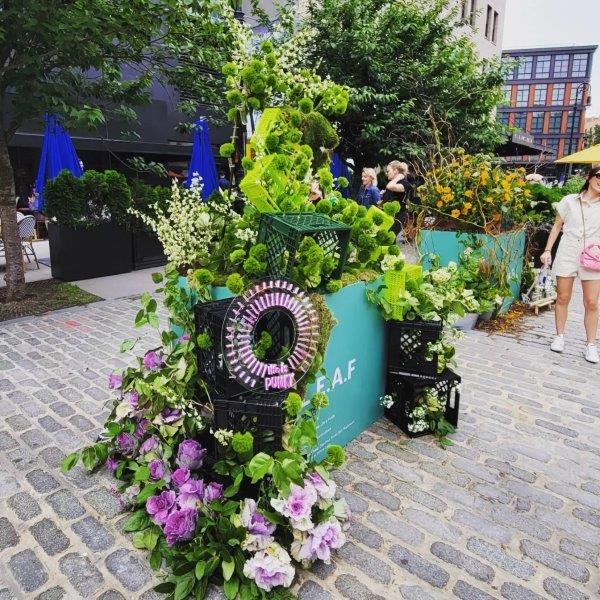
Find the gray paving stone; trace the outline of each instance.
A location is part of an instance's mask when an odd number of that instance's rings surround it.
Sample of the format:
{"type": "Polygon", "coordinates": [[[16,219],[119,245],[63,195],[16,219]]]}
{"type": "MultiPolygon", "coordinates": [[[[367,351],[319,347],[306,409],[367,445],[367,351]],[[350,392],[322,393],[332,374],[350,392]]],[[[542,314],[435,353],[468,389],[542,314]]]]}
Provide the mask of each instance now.
{"type": "Polygon", "coordinates": [[[18,447],[18,442],[6,431],[0,431],[0,451],[3,451],[18,447]]]}
{"type": "Polygon", "coordinates": [[[105,560],[106,567],[109,572],[116,577],[119,582],[127,589],[133,591],[137,591],[144,587],[147,582],[151,579],[151,573],[145,562],[143,562],[139,555],[124,549],[119,549],[109,555],[105,560]]]}
{"type": "Polygon", "coordinates": [[[472,530],[506,544],[510,542],[512,535],[509,529],[499,526],[485,518],[470,512],[460,509],[455,511],[454,516],[455,521],[472,529],[472,530]]]}
{"type": "Polygon", "coordinates": [[[354,513],[363,513],[367,511],[368,507],[368,503],[364,499],[357,495],[353,493],[346,490],[341,490],[340,495],[345,498],[353,514],[354,513]]]}
{"type": "Polygon", "coordinates": [[[462,580],[458,580],[453,588],[453,594],[462,600],[495,600],[495,597],[473,586],[462,580]]]}
{"type": "Polygon", "coordinates": [[[575,541],[564,538],[559,541],[559,549],[564,553],[582,560],[596,567],[600,567],[600,553],[597,546],[595,550],[585,546],[575,541]]]}
{"type": "Polygon", "coordinates": [[[407,571],[432,585],[433,587],[441,588],[445,586],[449,579],[449,574],[444,570],[407,549],[399,545],[395,545],[390,548],[388,554],[389,558],[399,566],[407,571]]]}
{"type": "Polygon", "coordinates": [[[546,592],[551,596],[559,600],[589,600],[590,597],[569,585],[566,584],[553,577],[549,577],[544,580],[543,585],[546,592]]]}
{"type": "Polygon", "coordinates": [[[48,555],[53,556],[62,552],[70,546],[70,542],[68,538],[54,522],[49,519],[45,518],[30,527],[30,531],[33,537],[48,555]]]}
{"type": "Polygon", "coordinates": [[[558,482],[551,482],[546,482],[546,488],[562,496],[573,500],[588,507],[596,510],[600,510],[600,497],[588,492],[579,489],[571,485],[558,482]]]}
{"type": "Polygon", "coordinates": [[[27,521],[38,515],[41,511],[39,505],[34,498],[25,492],[21,492],[8,499],[7,504],[15,513],[20,520],[27,521]]]}
{"type": "Polygon", "coordinates": [[[98,483],[99,477],[97,473],[88,473],[81,465],[77,465],[66,474],[67,478],[79,488],[83,490],[89,489],[98,483]]]}
{"type": "Polygon", "coordinates": [[[0,552],[5,549],[11,547],[16,546],[19,540],[19,536],[10,521],[5,517],[0,517],[0,552]]]}
{"type": "Polygon", "coordinates": [[[392,571],[388,565],[374,555],[351,542],[347,542],[343,547],[338,550],[338,555],[350,564],[356,567],[372,579],[383,584],[387,584],[391,581],[392,571]]]}
{"type": "Polygon", "coordinates": [[[322,586],[311,580],[309,580],[304,582],[298,591],[298,596],[299,600],[334,600],[332,595],[321,587],[322,586]]]}
{"type": "Polygon", "coordinates": [[[101,574],[91,562],[88,557],[75,552],[63,556],[59,561],[59,569],[68,579],[71,584],[81,596],[88,597],[103,585],[104,579],[101,574]]]}
{"type": "Polygon", "coordinates": [[[4,588],[0,589],[0,600],[17,600],[16,596],[7,588],[4,588]]]}
{"type": "Polygon", "coordinates": [[[51,446],[40,451],[39,455],[49,467],[54,468],[58,468],[61,464],[66,455],[58,447],[51,446]]]}
{"type": "Polygon", "coordinates": [[[408,585],[404,585],[400,587],[401,596],[405,600],[436,600],[436,598],[421,588],[417,586],[408,585]]]}
{"type": "Polygon", "coordinates": [[[438,512],[443,512],[447,507],[446,503],[433,495],[423,491],[414,485],[402,482],[397,482],[394,487],[397,493],[425,507],[438,512]]]}
{"type": "Polygon", "coordinates": [[[434,462],[424,462],[419,466],[425,471],[444,481],[447,481],[455,485],[462,487],[466,487],[470,482],[470,478],[463,474],[450,470],[439,464],[434,462]]]}
{"type": "Polygon", "coordinates": [[[385,453],[409,463],[415,463],[419,460],[416,455],[408,451],[401,445],[396,442],[391,442],[381,442],[376,445],[377,450],[385,453]]]}
{"type": "Polygon", "coordinates": [[[383,542],[382,536],[378,533],[356,521],[351,523],[348,533],[356,540],[373,549],[379,549],[383,542]]]}
{"type": "Polygon", "coordinates": [[[62,417],[67,417],[73,415],[75,412],[71,406],[64,402],[60,401],[54,403],[50,405],[50,409],[54,411],[58,415],[62,417]]]}
{"type": "Polygon", "coordinates": [[[538,520],[532,516],[522,514],[513,510],[512,508],[504,506],[498,506],[493,508],[492,513],[492,518],[497,522],[508,527],[512,527],[537,538],[543,541],[549,540],[553,532],[538,520]]]}
{"type": "Polygon", "coordinates": [[[563,500],[549,493],[542,491],[531,485],[521,481],[509,480],[506,484],[506,488],[511,492],[523,498],[528,499],[540,504],[556,509],[560,509],[564,504],[563,500]]]}
{"type": "Polygon", "coordinates": [[[595,527],[600,528],[600,512],[597,512],[585,509],[575,508],[573,511],[573,515],[577,518],[595,527]]]}
{"type": "Polygon", "coordinates": [[[547,548],[529,540],[522,540],[520,546],[523,553],[537,562],[573,579],[584,583],[589,581],[590,575],[588,569],[561,555],[547,548]]]}
{"type": "Polygon", "coordinates": [[[98,596],[97,600],[126,600],[126,599],[120,592],[113,590],[109,590],[98,596]]]}
{"type": "Polygon", "coordinates": [[[533,483],[536,479],[536,475],[525,470],[519,468],[508,462],[496,460],[489,458],[491,459],[486,459],[485,464],[490,467],[497,469],[500,473],[520,479],[528,483],[533,483]]]}
{"type": "Polygon", "coordinates": [[[335,584],[336,589],[341,593],[342,597],[351,600],[386,600],[384,597],[373,592],[352,575],[343,574],[337,577],[335,584]]]}
{"type": "Polygon", "coordinates": [[[495,574],[493,569],[487,565],[461,552],[454,547],[443,542],[434,542],[430,549],[431,553],[441,560],[454,565],[459,568],[464,570],[476,579],[490,583],[495,574]]]}
{"type": "Polygon", "coordinates": [[[12,430],[17,431],[23,431],[31,427],[31,422],[22,415],[19,414],[8,417],[5,422],[12,430]]]}
{"type": "Polygon", "coordinates": [[[416,528],[402,520],[383,511],[377,511],[369,514],[366,519],[383,533],[389,535],[397,541],[398,538],[414,546],[419,545],[423,539],[423,534],[416,528]]]}
{"type": "Polygon", "coordinates": [[[55,420],[52,416],[47,415],[37,419],[40,425],[44,431],[52,433],[55,432],[64,427],[64,425],[55,420]]]}
{"type": "Polygon", "coordinates": [[[360,461],[352,460],[354,461],[349,461],[345,464],[345,468],[358,475],[371,481],[376,482],[381,485],[387,485],[391,478],[384,472],[380,472],[373,469],[373,466],[360,461]]]}
{"type": "Polygon", "coordinates": [[[82,431],[88,431],[97,427],[90,420],[85,417],[76,414],[72,416],[69,420],[70,423],[78,429],[82,431]]]}
{"type": "Polygon", "coordinates": [[[321,580],[325,580],[330,577],[334,573],[336,569],[334,563],[327,564],[321,561],[317,561],[311,569],[311,574],[315,575],[321,579],[321,580]]]}
{"type": "Polygon", "coordinates": [[[386,491],[367,483],[360,482],[353,487],[360,495],[365,496],[370,499],[393,511],[399,510],[401,506],[400,500],[395,496],[386,491]]]}
{"type": "Polygon", "coordinates": [[[101,523],[91,516],[88,516],[83,519],[71,525],[74,532],[79,536],[89,549],[95,552],[100,552],[106,550],[112,546],[114,542],[114,537],[101,523]]]}
{"type": "MultiPolygon", "coordinates": [[[[444,519],[423,511],[411,508],[405,508],[404,514],[408,522],[428,532],[435,537],[451,542],[456,542],[462,537],[462,531],[444,519]]],[[[385,523],[383,519],[380,526],[385,528],[385,523]]]]}
{"type": "Polygon", "coordinates": [[[66,593],[64,589],[59,586],[56,586],[44,591],[37,596],[36,595],[36,600],[61,600],[66,597],[66,593]]]}
{"type": "Polygon", "coordinates": [[[23,433],[20,437],[23,443],[30,448],[34,449],[42,447],[50,443],[50,438],[40,430],[33,429],[23,433]]]}
{"type": "Polygon", "coordinates": [[[580,521],[576,519],[560,513],[543,508],[538,508],[535,512],[535,516],[544,523],[566,532],[577,538],[593,544],[600,544],[600,531],[595,528],[591,528],[580,521]]]}
{"type": "Polygon", "coordinates": [[[47,503],[51,506],[57,515],[65,519],[75,519],[85,514],[85,509],[77,499],[69,490],[61,489],[46,498],[47,503]]]}
{"type": "Polygon", "coordinates": [[[60,484],[53,476],[46,472],[39,469],[36,469],[26,474],[26,478],[35,491],[41,493],[46,493],[58,488],[60,484]]]}
{"type": "Polygon", "coordinates": [[[391,473],[392,476],[403,481],[413,483],[418,483],[423,481],[422,475],[413,468],[406,465],[407,464],[392,460],[386,459],[381,461],[381,466],[384,471],[391,473]]]}
{"type": "Polygon", "coordinates": [[[467,545],[468,550],[517,577],[524,580],[528,580],[532,578],[536,572],[534,567],[523,561],[519,560],[508,554],[502,549],[483,540],[476,538],[469,538],[467,545]]]}
{"type": "Polygon", "coordinates": [[[26,592],[32,592],[38,589],[48,581],[48,575],[42,564],[32,550],[26,549],[12,556],[8,561],[8,565],[14,577],[22,589],[26,592]]]}

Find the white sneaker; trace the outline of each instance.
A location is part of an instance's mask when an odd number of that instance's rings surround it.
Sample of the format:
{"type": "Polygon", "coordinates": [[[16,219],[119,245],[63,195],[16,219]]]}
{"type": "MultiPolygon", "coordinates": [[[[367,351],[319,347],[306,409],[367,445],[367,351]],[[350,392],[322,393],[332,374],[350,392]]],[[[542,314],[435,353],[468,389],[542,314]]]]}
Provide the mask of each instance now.
{"type": "Polygon", "coordinates": [[[595,364],[600,362],[600,358],[596,344],[587,344],[585,352],[585,360],[591,363],[595,364]]]}
{"type": "Polygon", "coordinates": [[[554,339],[550,347],[552,351],[556,352],[561,353],[564,351],[565,344],[563,335],[557,335],[554,339]]]}

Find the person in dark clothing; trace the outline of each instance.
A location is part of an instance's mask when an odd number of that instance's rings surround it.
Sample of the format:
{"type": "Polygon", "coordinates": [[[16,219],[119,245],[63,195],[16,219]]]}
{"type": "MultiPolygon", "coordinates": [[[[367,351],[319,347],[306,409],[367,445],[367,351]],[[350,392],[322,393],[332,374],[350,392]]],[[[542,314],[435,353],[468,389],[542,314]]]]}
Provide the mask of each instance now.
{"type": "Polygon", "coordinates": [[[399,161],[391,161],[386,168],[386,174],[389,181],[382,196],[383,203],[397,200],[400,204],[400,210],[396,217],[392,231],[397,234],[408,224],[408,202],[412,187],[408,179],[408,167],[406,163],[399,161]]]}
{"type": "Polygon", "coordinates": [[[219,174],[218,185],[222,190],[226,190],[230,188],[231,184],[224,173],[220,172],[219,174]]]}
{"type": "Polygon", "coordinates": [[[380,192],[376,185],[377,177],[374,169],[370,168],[364,168],[361,176],[362,184],[357,194],[356,200],[358,204],[368,207],[376,205],[380,202],[380,192]]]}

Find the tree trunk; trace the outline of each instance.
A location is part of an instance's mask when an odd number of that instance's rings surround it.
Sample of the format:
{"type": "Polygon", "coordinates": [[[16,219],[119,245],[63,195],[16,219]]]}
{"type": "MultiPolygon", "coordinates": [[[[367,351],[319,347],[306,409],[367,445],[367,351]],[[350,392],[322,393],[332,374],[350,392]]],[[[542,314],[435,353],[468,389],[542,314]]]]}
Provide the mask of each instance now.
{"type": "Polygon", "coordinates": [[[6,301],[16,301],[22,299],[25,295],[25,282],[21,243],[17,226],[14,182],[13,171],[4,132],[0,132],[0,219],[2,227],[2,239],[4,244],[6,263],[5,279],[7,290],[6,301]]]}

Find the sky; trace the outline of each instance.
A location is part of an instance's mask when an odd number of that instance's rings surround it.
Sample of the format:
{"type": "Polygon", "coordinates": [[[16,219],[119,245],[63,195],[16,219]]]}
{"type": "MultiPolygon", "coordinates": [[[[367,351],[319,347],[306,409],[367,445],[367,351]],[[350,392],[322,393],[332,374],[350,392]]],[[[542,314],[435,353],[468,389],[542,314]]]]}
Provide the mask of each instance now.
{"type": "MultiPolygon", "coordinates": [[[[507,0],[503,39],[503,49],[507,50],[511,49],[558,46],[587,45],[600,45],[600,0],[507,0]]],[[[593,56],[591,90],[592,104],[586,116],[600,116],[600,47],[593,56]]]]}

